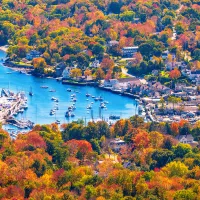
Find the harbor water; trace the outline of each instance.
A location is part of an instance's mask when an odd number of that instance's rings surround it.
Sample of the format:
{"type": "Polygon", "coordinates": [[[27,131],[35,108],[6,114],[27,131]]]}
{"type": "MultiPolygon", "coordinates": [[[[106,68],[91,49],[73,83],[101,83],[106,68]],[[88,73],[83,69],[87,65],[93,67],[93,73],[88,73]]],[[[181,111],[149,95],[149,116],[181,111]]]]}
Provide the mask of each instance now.
{"type": "MultiPolygon", "coordinates": [[[[8,89],[14,92],[24,91],[28,99],[28,109],[23,113],[17,116],[18,119],[25,119],[30,120],[36,124],[49,124],[54,122],[59,119],[61,123],[65,123],[69,121],[80,119],[86,120],[87,122],[91,120],[91,118],[97,119],[100,117],[106,120],[108,119],[110,115],[117,115],[123,118],[128,118],[133,115],[137,112],[137,104],[135,100],[129,97],[123,96],[106,91],[102,90],[98,88],[87,86],[81,86],[63,85],[62,83],[50,78],[38,78],[30,75],[24,74],[6,67],[5,67],[1,61],[0,66],[0,88],[8,89]],[[74,111],[75,117],[71,118],[66,118],[65,114],[68,108],[73,103],[71,97],[71,95],[75,92],[77,101],[75,105],[77,109],[74,111]],[[99,101],[95,101],[93,97],[86,97],[87,92],[93,96],[97,97],[101,96],[103,100],[109,102],[106,105],[107,109],[99,109],[100,103],[99,101]],[[50,116],[50,110],[54,108],[56,106],[59,108],[56,110],[55,115],[50,116]],[[50,99],[53,97],[57,98],[59,102],[55,102],[50,99]],[[86,109],[89,104],[92,106],[92,111],[86,109]],[[29,97],[30,87],[34,95],[29,97]],[[73,91],[68,93],[67,89],[71,89],[73,91]],[[48,86],[48,88],[41,88],[41,86],[48,86]],[[55,91],[50,93],[50,90],[55,91]]],[[[0,59],[5,59],[6,53],[0,50],[0,59]]],[[[5,128],[10,128],[10,125],[6,125],[5,128]]]]}

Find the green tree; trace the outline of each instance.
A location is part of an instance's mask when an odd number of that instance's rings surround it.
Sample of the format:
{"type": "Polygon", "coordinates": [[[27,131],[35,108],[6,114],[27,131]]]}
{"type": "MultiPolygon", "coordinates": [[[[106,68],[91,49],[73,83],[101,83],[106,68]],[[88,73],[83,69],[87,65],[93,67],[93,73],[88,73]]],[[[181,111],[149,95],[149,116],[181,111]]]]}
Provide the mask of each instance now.
{"type": "Polygon", "coordinates": [[[183,189],[185,190],[180,190],[176,192],[174,196],[174,200],[196,200],[197,196],[194,192],[188,189],[187,190],[183,189]]]}

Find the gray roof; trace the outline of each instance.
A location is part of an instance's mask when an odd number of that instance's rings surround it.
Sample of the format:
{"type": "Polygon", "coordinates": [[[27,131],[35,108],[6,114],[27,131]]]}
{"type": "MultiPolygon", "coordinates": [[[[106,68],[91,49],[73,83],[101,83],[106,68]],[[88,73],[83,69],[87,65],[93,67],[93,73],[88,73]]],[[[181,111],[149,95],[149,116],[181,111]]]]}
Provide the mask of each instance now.
{"type": "Polygon", "coordinates": [[[188,140],[192,140],[193,142],[194,139],[192,135],[190,134],[186,135],[180,135],[176,136],[176,139],[180,141],[181,139],[186,138],[188,140]]]}

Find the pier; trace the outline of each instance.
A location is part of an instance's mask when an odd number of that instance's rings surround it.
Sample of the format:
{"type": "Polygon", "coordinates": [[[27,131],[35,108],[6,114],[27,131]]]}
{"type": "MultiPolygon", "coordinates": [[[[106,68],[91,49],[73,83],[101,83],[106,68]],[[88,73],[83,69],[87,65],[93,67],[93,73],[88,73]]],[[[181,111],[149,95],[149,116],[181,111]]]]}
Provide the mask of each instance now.
{"type": "Polygon", "coordinates": [[[8,123],[16,126],[20,128],[25,128],[26,126],[30,127],[31,123],[25,122],[22,123],[21,121],[14,119],[14,117],[13,116],[21,111],[26,104],[27,100],[24,93],[22,92],[20,92],[16,94],[13,93],[8,90],[2,89],[0,99],[0,121],[3,125],[4,124],[8,123]]]}

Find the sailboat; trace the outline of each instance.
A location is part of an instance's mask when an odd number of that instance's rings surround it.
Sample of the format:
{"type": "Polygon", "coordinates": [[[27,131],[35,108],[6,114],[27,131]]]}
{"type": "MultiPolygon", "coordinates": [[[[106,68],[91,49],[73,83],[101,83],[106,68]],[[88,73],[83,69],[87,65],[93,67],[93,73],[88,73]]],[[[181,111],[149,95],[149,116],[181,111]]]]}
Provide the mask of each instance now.
{"type": "Polygon", "coordinates": [[[30,87],[29,95],[32,96],[33,96],[32,87],[30,87]]]}

